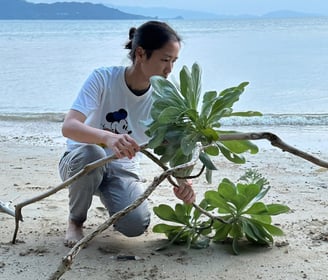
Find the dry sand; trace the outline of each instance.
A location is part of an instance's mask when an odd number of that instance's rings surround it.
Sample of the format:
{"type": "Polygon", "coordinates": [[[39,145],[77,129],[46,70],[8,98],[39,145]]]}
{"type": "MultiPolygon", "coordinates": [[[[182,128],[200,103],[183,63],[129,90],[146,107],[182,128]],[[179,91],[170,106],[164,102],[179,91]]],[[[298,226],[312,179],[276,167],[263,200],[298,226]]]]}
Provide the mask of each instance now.
{"type": "MultiPolygon", "coordinates": [[[[292,209],[290,213],[274,217],[274,223],[279,224],[285,232],[285,236],[275,238],[275,243],[269,248],[243,245],[240,256],[232,255],[230,244],[211,244],[209,248],[200,250],[188,249],[182,246],[173,246],[163,251],[155,250],[166,242],[163,235],[153,233],[151,227],[160,221],[153,213],[152,224],[147,233],[137,238],[127,238],[110,228],[93,239],[77,256],[70,271],[65,273],[61,279],[237,279],[328,279],[328,170],[266,144],[261,144],[259,153],[255,155],[247,155],[248,162],[244,165],[235,165],[220,157],[215,160],[219,170],[214,174],[214,184],[208,185],[203,177],[194,180],[194,186],[200,201],[205,190],[216,188],[217,183],[225,177],[235,181],[249,168],[256,169],[268,179],[272,188],[265,199],[267,203],[284,203],[292,209]],[[116,255],[136,255],[141,260],[117,260],[116,255]]],[[[11,244],[15,225],[14,218],[4,213],[0,213],[0,279],[23,279],[27,280],[46,279],[55,271],[61,260],[69,250],[62,244],[66,228],[67,212],[67,189],[22,209],[25,222],[20,223],[17,244],[11,244]]],[[[15,133],[7,130],[0,134],[0,201],[13,201],[13,205],[35,196],[61,183],[57,169],[58,160],[64,151],[63,141],[57,136],[47,136],[37,133],[30,135],[15,133]]],[[[310,152],[324,160],[328,160],[328,133],[316,131],[298,131],[285,129],[281,132],[289,144],[297,144],[305,151],[310,152]]],[[[85,226],[85,233],[90,233],[109,217],[99,201],[95,198],[85,226]]],[[[175,198],[168,183],[164,181],[149,199],[151,207],[164,203],[173,205],[179,201],[175,198]]],[[[147,184],[162,171],[146,158],[143,163],[144,177],[147,184]]],[[[281,136],[279,128],[274,132],[281,136]]]]}

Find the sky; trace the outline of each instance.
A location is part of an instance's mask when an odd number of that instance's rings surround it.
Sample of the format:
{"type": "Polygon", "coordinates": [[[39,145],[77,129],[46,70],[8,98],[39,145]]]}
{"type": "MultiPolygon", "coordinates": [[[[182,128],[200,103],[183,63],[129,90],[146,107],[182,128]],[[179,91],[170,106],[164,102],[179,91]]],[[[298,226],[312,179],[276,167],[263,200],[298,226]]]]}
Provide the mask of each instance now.
{"type": "Polygon", "coordinates": [[[67,2],[87,2],[109,4],[119,6],[128,6],[151,7],[160,7],[182,9],[193,10],[214,13],[224,15],[238,15],[243,14],[260,15],[277,10],[291,10],[299,12],[314,13],[328,15],[328,0],[201,0],[161,0],[157,1],[151,0],[104,0],[72,0],[68,1],[60,0],[26,0],[27,2],[42,3],[67,2]]]}

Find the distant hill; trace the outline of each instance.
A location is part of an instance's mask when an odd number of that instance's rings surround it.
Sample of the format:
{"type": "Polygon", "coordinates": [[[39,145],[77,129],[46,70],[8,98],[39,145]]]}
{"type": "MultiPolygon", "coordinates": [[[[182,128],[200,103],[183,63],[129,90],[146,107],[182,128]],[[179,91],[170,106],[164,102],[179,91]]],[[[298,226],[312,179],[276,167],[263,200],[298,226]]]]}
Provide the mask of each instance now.
{"type": "Polygon", "coordinates": [[[123,12],[117,9],[108,7],[101,4],[97,4],[74,2],[58,2],[51,4],[36,4],[28,2],[24,0],[0,0],[0,19],[37,19],[58,20],[67,19],[71,20],[88,19],[107,19],[111,20],[118,19],[149,19],[150,17],[123,12]]]}
{"type": "Polygon", "coordinates": [[[105,4],[94,4],[80,1],[89,1],[87,0],[75,0],[75,2],[57,2],[52,4],[36,3],[27,2],[27,0],[0,0],[0,19],[51,19],[60,20],[68,19],[72,20],[87,19],[174,19],[233,19],[256,18],[285,18],[312,17],[323,16],[316,14],[304,13],[293,11],[274,11],[260,16],[250,15],[227,15],[181,9],[175,9],[163,7],[157,7],[123,6],[116,6],[108,4],[110,0],[98,0],[105,4]]]}
{"type": "Polygon", "coordinates": [[[314,17],[325,16],[311,13],[305,13],[294,11],[280,10],[282,11],[274,11],[263,15],[259,15],[243,14],[237,15],[219,14],[206,12],[194,11],[186,9],[175,9],[163,7],[146,7],[148,8],[137,6],[129,6],[111,5],[106,3],[108,1],[102,0],[105,5],[109,7],[116,8],[122,11],[129,13],[133,12],[142,15],[147,16],[151,16],[156,17],[162,19],[186,19],[190,20],[197,19],[239,19],[262,18],[285,18],[308,17],[314,17]]]}
{"type": "MultiPolygon", "coordinates": [[[[188,10],[182,9],[178,9],[159,7],[148,7],[148,8],[137,6],[120,6],[116,5],[118,6],[112,6],[122,11],[129,13],[133,11],[134,12],[138,14],[146,16],[150,16],[162,19],[217,19],[222,18],[222,16],[212,13],[197,11],[188,10]]],[[[111,7],[110,5],[104,5],[111,7]]]]}
{"type": "Polygon", "coordinates": [[[306,13],[299,12],[287,10],[281,10],[277,11],[274,11],[263,15],[262,17],[267,18],[283,18],[281,17],[288,18],[293,18],[310,17],[315,17],[322,16],[322,15],[306,13]]]}

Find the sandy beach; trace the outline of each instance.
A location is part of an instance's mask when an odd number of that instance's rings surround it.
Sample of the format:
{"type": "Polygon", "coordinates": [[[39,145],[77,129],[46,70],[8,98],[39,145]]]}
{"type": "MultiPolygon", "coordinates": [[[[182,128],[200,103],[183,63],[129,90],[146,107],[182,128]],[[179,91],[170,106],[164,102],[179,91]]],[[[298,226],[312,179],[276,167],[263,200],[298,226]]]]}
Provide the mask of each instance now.
{"type": "MultiPolygon", "coordinates": [[[[214,159],[219,171],[214,172],[213,184],[206,184],[204,176],[193,180],[199,203],[205,190],[216,189],[218,183],[226,177],[235,182],[248,168],[256,169],[267,178],[272,187],[264,201],[268,203],[280,203],[288,205],[291,209],[290,213],[274,216],[274,223],[279,225],[286,234],[281,237],[275,237],[273,247],[257,247],[246,244],[242,245],[241,254],[237,256],[232,254],[230,244],[211,244],[208,248],[199,250],[193,249],[188,250],[183,246],[174,246],[162,251],[155,250],[166,242],[164,235],[153,233],[151,228],[160,221],[153,213],[152,224],[147,233],[137,238],[127,238],[116,232],[111,227],[93,239],[77,256],[70,271],[65,273],[61,279],[237,279],[300,279],[323,280],[328,278],[328,170],[295,156],[282,151],[261,140],[258,144],[260,148],[259,154],[245,156],[249,159],[245,165],[235,165],[220,157],[214,159]],[[138,256],[137,260],[117,260],[118,255],[138,256]]],[[[0,278],[8,280],[15,279],[35,280],[48,278],[57,268],[61,260],[69,250],[63,244],[66,227],[68,207],[67,189],[65,189],[43,200],[23,208],[24,222],[20,223],[17,245],[11,243],[15,225],[14,217],[0,212],[0,278]]],[[[61,183],[57,167],[58,161],[65,150],[64,141],[59,134],[60,130],[60,123],[16,123],[2,122],[0,134],[0,201],[12,201],[12,206],[46,191],[61,183]]],[[[273,127],[265,130],[275,133],[288,143],[327,161],[328,157],[328,130],[300,129],[273,127]]],[[[86,235],[91,232],[108,218],[107,212],[103,207],[98,198],[95,197],[85,227],[86,235]]],[[[165,180],[148,199],[151,207],[164,203],[174,205],[179,202],[174,196],[169,183],[165,180]]],[[[161,174],[161,169],[146,157],[142,163],[146,187],[156,175],[161,174]]]]}

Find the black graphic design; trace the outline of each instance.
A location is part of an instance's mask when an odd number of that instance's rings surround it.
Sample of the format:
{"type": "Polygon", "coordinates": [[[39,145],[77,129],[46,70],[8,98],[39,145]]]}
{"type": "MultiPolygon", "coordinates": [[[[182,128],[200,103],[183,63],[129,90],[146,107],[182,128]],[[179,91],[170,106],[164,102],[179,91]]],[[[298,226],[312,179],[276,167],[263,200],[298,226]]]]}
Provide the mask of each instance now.
{"type": "Polygon", "coordinates": [[[132,132],[128,127],[128,123],[127,118],[128,114],[126,110],[124,109],[120,109],[120,110],[113,112],[108,113],[106,116],[106,120],[109,124],[103,124],[103,129],[106,130],[110,131],[117,134],[131,134],[132,132]]]}

